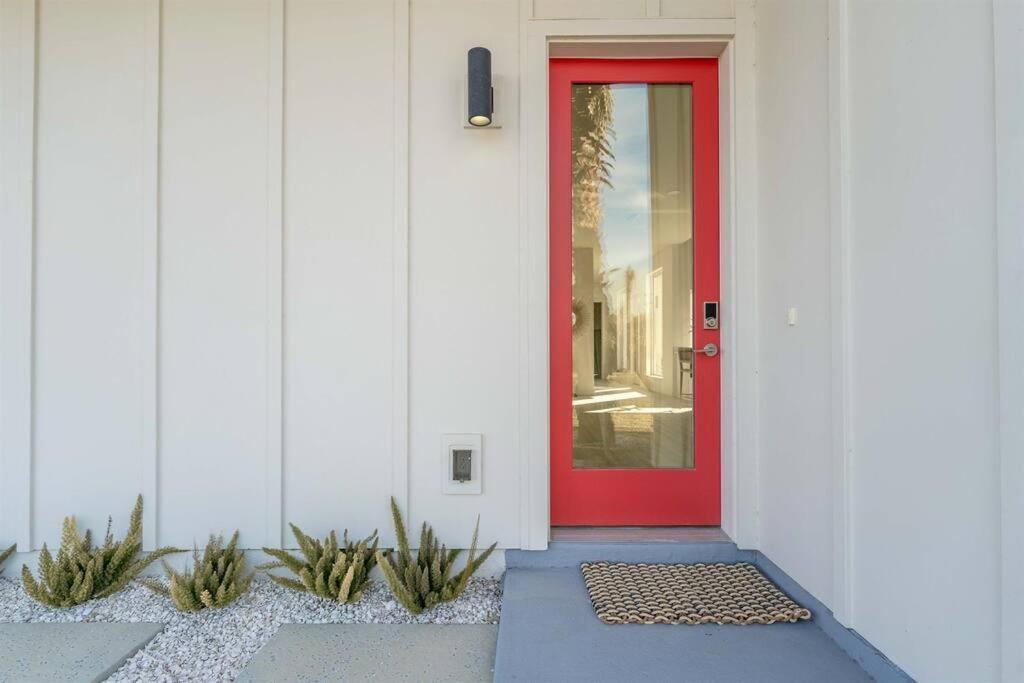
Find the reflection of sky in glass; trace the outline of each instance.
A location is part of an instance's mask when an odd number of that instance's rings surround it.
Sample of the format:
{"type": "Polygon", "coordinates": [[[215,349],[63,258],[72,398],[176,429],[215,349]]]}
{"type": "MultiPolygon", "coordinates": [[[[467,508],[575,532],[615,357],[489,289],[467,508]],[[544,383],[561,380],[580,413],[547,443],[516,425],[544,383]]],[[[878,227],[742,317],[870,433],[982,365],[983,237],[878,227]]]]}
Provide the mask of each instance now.
{"type": "Polygon", "coordinates": [[[603,241],[604,266],[607,270],[618,269],[609,279],[622,282],[627,267],[632,266],[638,278],[647,274],[650,264],[650,173],[647,86],[643,84],[612,84],[615,139],[610,140],[614,158],[611,176],[612,187],[602,186],[600,192],[603,215],[601,230],[603,241]]]}

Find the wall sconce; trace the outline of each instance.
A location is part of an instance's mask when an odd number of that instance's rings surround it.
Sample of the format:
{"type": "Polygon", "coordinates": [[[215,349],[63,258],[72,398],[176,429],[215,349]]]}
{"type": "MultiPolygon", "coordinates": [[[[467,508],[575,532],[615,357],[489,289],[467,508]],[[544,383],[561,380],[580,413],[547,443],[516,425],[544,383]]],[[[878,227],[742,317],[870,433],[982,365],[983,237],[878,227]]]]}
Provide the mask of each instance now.
{"type": "Polygon", "coordinates": [[[466,95],[467,113],[467,128],[474,128],[499,127],[494,124],[494,100],[491,67],[491,54],[488,49],[481,47],[474,47],[468,51],[468,74],[466,95]]]}

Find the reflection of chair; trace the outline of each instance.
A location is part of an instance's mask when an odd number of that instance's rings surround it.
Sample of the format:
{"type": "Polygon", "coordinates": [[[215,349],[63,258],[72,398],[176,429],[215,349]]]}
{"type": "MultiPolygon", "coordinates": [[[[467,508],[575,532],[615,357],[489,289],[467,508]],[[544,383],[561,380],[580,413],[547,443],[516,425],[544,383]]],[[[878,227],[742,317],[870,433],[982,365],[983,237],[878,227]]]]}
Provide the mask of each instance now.
{"type": "Polygon", "coordinates": [[[693,360],[694,356],[694,352],[692,347],[677,347],[677,359],[679,371],[679,384],[678,395],[683,396],[692,395],[693,360]],[[688,375],[690,379],[690,392],[686,392],[685,379],[688,375]]]}

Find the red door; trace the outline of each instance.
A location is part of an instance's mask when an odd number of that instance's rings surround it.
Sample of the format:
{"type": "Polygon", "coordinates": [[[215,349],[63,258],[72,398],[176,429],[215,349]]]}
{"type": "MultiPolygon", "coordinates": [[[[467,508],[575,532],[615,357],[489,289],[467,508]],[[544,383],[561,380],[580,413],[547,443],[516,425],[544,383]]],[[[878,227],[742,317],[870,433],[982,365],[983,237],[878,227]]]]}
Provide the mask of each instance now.
{"type": "Polygon", "coordinates": [[[551,516],[553,525],[717,525],[720,521],[720,442],[719,269],[718,62],[713,59],[643,60],[593,60],[555,59],[550,61],[550,190],[551,516]]]}

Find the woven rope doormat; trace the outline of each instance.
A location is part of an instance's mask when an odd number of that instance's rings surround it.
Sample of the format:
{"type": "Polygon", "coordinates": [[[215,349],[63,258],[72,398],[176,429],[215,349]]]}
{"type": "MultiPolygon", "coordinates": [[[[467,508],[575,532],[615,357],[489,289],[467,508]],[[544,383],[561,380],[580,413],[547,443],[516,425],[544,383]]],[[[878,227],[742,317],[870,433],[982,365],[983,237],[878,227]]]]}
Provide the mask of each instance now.
{"type": "Polygon", "coordinates": [[[751,564],[637,564],[594,562],[581,565],[588,592],[598,617],[605,623],[614,624],[632,623],[643,624],[767,624],[811,619],[810,611],[794,603],[751,564]]]}

